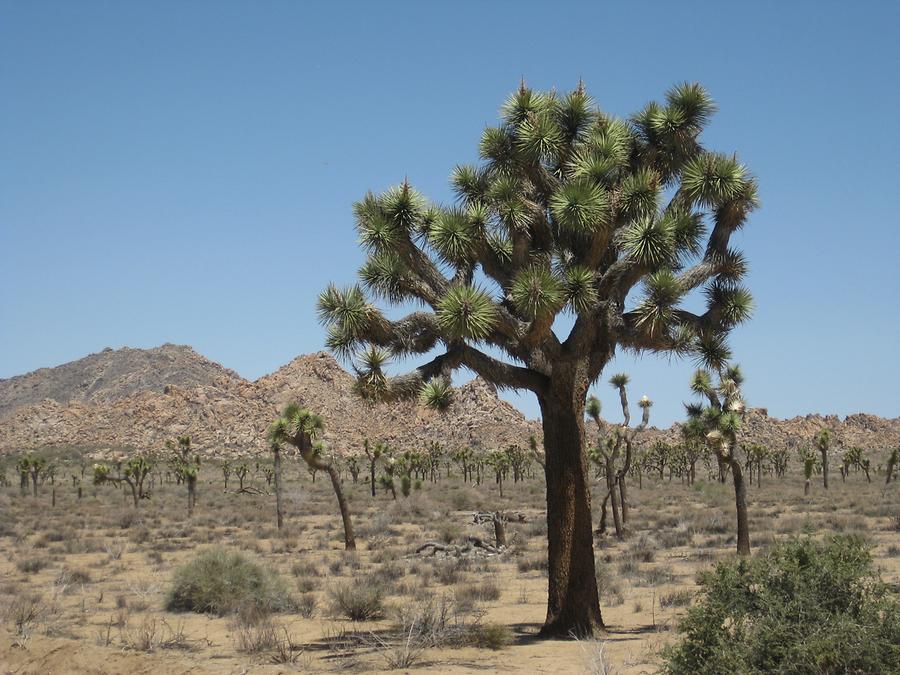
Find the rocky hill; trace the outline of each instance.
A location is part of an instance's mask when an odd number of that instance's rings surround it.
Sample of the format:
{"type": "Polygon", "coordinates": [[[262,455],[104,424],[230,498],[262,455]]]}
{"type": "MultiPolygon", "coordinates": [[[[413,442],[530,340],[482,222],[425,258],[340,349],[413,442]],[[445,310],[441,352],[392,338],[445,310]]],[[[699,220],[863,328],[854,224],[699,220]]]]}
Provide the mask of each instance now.
{"type": "Polygon", "coordinates": [[[160,347],[149,349],[124,348],[116,350],[108,348],[100,352],[54,368],[42,368],[27,374],[0,381],[0,418],[12,409],[37,403],[47,399],[65,404],[73,401],[88,402],[114,402],[144,392],[160,393],[166,385],[187,386],[209,385],[216,386],[242,380],[237,374],[198,354],[189,346],[165,344],[160,347]]]}
{"type": "Polygon", "coordinates": [[[325,352],[301,356],[271,374],[251,382],[195,353],[190,348],[167,345],[156,349],[106,351],[66,365],[0,381],[4,404],[0,414],[0,453],[27,448],[58,446],[161,449],[167,439],[189,434],[200,452],[233,456],[251,454],[265,450],[265,428],[286,402],[297,401],[322,415],[326,425],[325,440],[336,452],[350,452],[362,446],[363,438],[385,440],[399,447],[418,447],[434,439],[446,446],[480,443],[493,447],[514,443],[526,443],[529,435],[540,430],[535,422],[528,422],[516,408],[498,398],[492,386],[478,379],[460,387],[449,410],[444,415],[422,409],[413,402],[369,406],[352,394],[352,376],[325,352]]]}
{"type": "MultiPolygon", "coordinates": [[[[463,446],[500,447],[512,443],[525,444],[532,433],[540,437],[540,424],[526,419],[513,405],[499,399],[493,386],[478,378],[460,387],[448,411],[442,414],[421,408],[415,401],[371,406],[352,395],[353,378],[325,351],[298,357],[275,372],[252,382],[182,346],[164,345],[160,348],[107,350],[74,362],[0,381],[0,452],[55,446],[161,449],[167,439],[189,434],[199,451],[212,455],[244,456],[265,450],[265,428],[285,403],[296,400],[325,418],[325,442],[337,453],[357,452],[365,438],[387,441],[400,448],[420,446],[434,440],[447,447],[463,446]]],[[[769,417],[764,409],[750,410],[741,433],[746,438],[775,448],[807,445],[824,426],[831,429],[838,444],[882,450],[900,445],[900,418],[887,419],[865,414],[852,415],[842,420],[835,416],[808,415],[785,420],[769,417]]],[[[679,426],[664,429],[649,429],[640,442],[678,441],[679,426]]]]}

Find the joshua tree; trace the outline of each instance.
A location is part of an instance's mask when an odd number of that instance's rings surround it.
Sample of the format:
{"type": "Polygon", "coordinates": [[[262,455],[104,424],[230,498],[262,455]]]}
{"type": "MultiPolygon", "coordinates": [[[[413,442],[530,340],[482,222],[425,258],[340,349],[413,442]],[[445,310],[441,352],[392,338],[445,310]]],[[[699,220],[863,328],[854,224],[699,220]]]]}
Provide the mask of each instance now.
{"type": "Polygon", "coordinates": [[[228,483],[229,478],[232,472],[232,466],[230,462],[226,460],[222,462],[221,467],[222,472],[224,481],[224,490],[227,491],[228,483]]]}
{"type": "Polygon", "coordinates": [[[455,449],[451,454],[451,458],[459,465],[463,475],[463,482],[471,482],[472,476],[474,453],[472,449],[468,447],[463,447],[455,449]]]}
{"type": "Polygon", "coordinates": [[[698,84],[683,84],[667,92],[665,103],[651,103],[627,121],[600,112],[581,85],[566,95],[532,91],[523,83],[504,105],[500,126],[486,129],[480,141],[481,166],[457,166],[451,178],[459,203],[449,207],[430,204],[405,181],[380,195],[368,194],[355,207],[357,227],[369,257],[360,272],[363,286],[326,288],[319,300],[320,317],[329,328],[328,346],[342,357],[357,354],[358,393],[373,400],[412,397],[441,410],[449,404],[451,372],[465,366],[500,388],[533,391],[541,407],[546,464],[549,580],[547,613],[542,635],[588,634],[603,626],[596,586],[588,470],[584,450],[584,405],[589,386],[598,379],[617,349],[696,355],[706,366],[721,367],[730,356],[725,341],[728,331],[750,316],[750,293],[738,284],[747,268],[742,255],[729,247],[729,240],[757,204],[757,185],[734,156],[706,151],[699,136],[714,110],[714,103],[698,84]],[[435,351],[437,355],[408,375],[387,377],[382,369],[388,358],[435,351]],[[393,322],[367,299],[367,292],[393,304],[419,303],[426,308],[393,322]],[[700,287],[706,291],[707,310],[697,315],[679,306],[682,299],[700,287]],[[555,318],[565,311],[575,317],[569,335],[557,336],[555,318]],[[643,296],[629,309],[625,302],[643,285],[643,296]]]}
{"type": "Polygon", "coordinates": [[[273,468],[276,503],[276,519],[277,529],[282,529],[283,525],[282,483],[281,441],[276,439],[271,439],[269,446],[273,456],[273,468]]]}
{"type": "Polygon", "coordinates": [[[142,456],[134,456],[123,464],[117,465],[117,475],[112,475],[110,467],[106,464],[100,463],[93,465],[94,476],[93,481],[95,485],[110,483],[118,484],[123,483],[129,486],[133,499],[134,507],[138,508],[140,499],[148,496],[144,491],[144,482],[154,467],[148,459],[142,456]]]}
{"type": "Polygon", "coordinates": [[[748,479],[751,486],[753,483],[753,475],[755,469],[757,482],[757,487],[761,487],[761,482],[762,468],[764,463],[769,457],[770,454],[767,447],[757,443],[752,443],[742,446],[746,455],[746,466],[748,470],[748,479]]]}
{"type": "Polygon", "coordinates": [[[492,450],[487,455],[486,459],[488,464],[494,471],[496,484],[498,485],[500,498],[503,498],[503,481],[510,467],[510,462],[508,454],[502,450],[492,450]]]}
{"type": "Polygon", "coordinates": [[[347,468],[351,476],[352,480],[354,484],[358,483],[358,479],[360,471],[360,467],[358,458],[352,455],[347,461],[347,468]]]}
{"type": "Polygon", "coordinates": [[[888,485],[891,481],[895,468],[900,462],[900,446],[891,451],[887,464],[887,473],[885,485],[888,485]]]}
{"type": "Polygon", "coordinates": [[[425,459],[425,465],[428,475],[428,479],[435,484],[440,476],[440,466],[445,457],[445,452],[440,443],[433,441],[428,444],[425,459]]]}
{"type": "Polygon", "coordinates": [[[633,441],[636,434],[645,429],[649,422],[649,412],[652,402],[644,395],[639,404],[643,411],[641,424],[636,429],[630,429],[630,412],[628,406],[626,387],[629,380],[627,374],[621,373],[613,376],[609,383],[618,390],[624,417],[623,425],[614,427],[614,433],[606,434],[606,425],[601,418],[601,403],[594,395],[588,398],[586,406],[586,415],[593,420],[597,426],[600,437],[598,444],[593,450],[593,460],[602,465],[607,485],[607,494],[603,501],[600,531],[605,530],[607,500],[611,506],[616,536],[621,539],[624,535],[627,522],[627,502],[626,477],[631,468],[633,453],[633,441]],[[620,467],[617,463],[621,456],[623,460],[620,467]]]}
{"type": "Polygon", "coordinates": [[[343,521],[346,550],[356,550],[355,541],[349,508],[342,490],[339,476],[334,464],[323,456],[321,444],[314,443],[314,439],[318,437],[324,426],[321,418],[295,404],[289,404],[283,411],[281,416],[272,423],[267,436],[271,444],[288,444],[296,448],[301,457],[309,466],[326,472],[330,477],[343,521]]]}
{"type": "Polygon", "coordinates": [[[234,467],[234,472],[239,481],[239,492],[242,493],[246,491],[244,484],[246,477],[249,472],[249,466],[246,462],[242,462],[234,467]]]}
{"type": "Polygon", "coordinates": [[[23,467],[25,471],[25,485],[27,490],[28,477],[30,478],[33,491],[33,496],[37,498],[38,492],[38,480],[43,474],[47,466],[47,461],[44,457],[29,455],[20,462],[20,474],[23,467]]]}
{"type": "Polygon", "coordinates": [[[849,474],[849,468],[854,467],[857,471],[862,470],[866,477],[867,482],[871,483],[871,477],[870,473],[871,465],[870,461],[862,449],[856,446],[852,446],[845,451],[842,457],[842,479],[846,479],[849,474]]]}
{"type": "Polygon", "coordinates": [[[27,495],[29,483],[29,475],[30,457],[21,457],[16,464],[16,470],[20,478],[20,492],[22,496],[27,495]]]}
{"type": "Polygon", "coordinates": [[[713,384],[711,374],[705,370],[698,370],[692,379],[691,388],[695,394],[706,399],[708,404],[687,404],[688,424],[695,430],[694,437],[704,434],[709,446],[723,465],[730,468],[734,485],[737,517],[737,551],[739,555],[750,555],[749,527],[746,500],[746,489],[740,462],[736,456],[737,434],[745,409],[740,388],[743,382],[743,375],[738,365],[728,365],[718,371],[719,381],[717,385],[713,384]]]}
{"type": "Polygon", "coordinates": [[[200,465],[200,458],[198,454],[191,455],[191,438],[187,436],[180,436],[176,442],[166,441],[166,447],[175,455],[169,461],[176,479],[177,484],[185,483],[187,487],[188,504],[187,502],[188,517],[191,517],[196,503],[196,486],[199,475],[200,465]]]}
{"type": "Polygon", "coordinates": [[[364,439],[364,450],[369,462],[371,496],[374,498],[376,495],[376,465],[384,450],[384,446],[377,442],[374,447],[370,446],[369,439],[364,439]]]}
{"type": "Polygon", "coordinates": [[[823,485],[825,489],[828,489],[828,453],[831,443],[831,435],[828,429],[823,429],[818,435],[816,439],[816,444],[821,455],[821,463],[823,478],[823,485]]]}
{"type": "Polygon", "coordinates": [[[814,452],[811,448],[807,448],[799,451],[801,461],[803,462],[805,480],[804,487],[804,495],[809,496],[811,484],[811,479],[814,472],[817,460],[814,452]]]}

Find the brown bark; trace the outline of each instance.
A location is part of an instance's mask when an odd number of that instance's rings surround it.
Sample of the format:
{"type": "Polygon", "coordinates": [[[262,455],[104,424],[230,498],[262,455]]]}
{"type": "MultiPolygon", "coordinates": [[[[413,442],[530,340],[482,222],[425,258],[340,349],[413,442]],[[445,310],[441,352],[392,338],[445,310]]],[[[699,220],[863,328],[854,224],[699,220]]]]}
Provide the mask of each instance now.
{"type": "Polygon", "coordinates": [[[272,448],[273,454],[274,476],[276,504],[276,519],[277,529],[282,529],[283,525],[282,483],[282,468],[280,448],[276,446],[272,448]]]}
{"type": "Polygon", "coordinates": [[[496,512],[492,514],[492,519],[495,535],[495,543],[497,547],[506,546],[506,535],[504,519],[500,512],[496,512]]]}
{"type": "Polygon", "coordinates": [[[896,463],[898,459],[898,452],[894,450],[888,460],[887,467],[887,475],[885,485],[887,485],[891,482],[894,469],[896,463]]]}
{"type": "Polygon", "coordinates": [[[749,527],[746,496],[746,488],[740,464],[736,459],[731,459],[727,461],[731,468],[734,486],[737,517],[737,551],[739,555],[746,556],[750,555],[750,546],[749,527]]]}
{"type": "Polygon", "coordinates": [[[823,448],[820,451],[822,459],[823,485],[825,489],[828,489],[828,462],[827,449],[823,448]]]}
{"type": "Polygon", "coordinates": [[[330,464],[324,467],[331,480],[333,487],[339,506],[344,528],[345,550],[355,550],[356,546],[349,507],[343,494],[337,470],[330,464]]]}
{"type": "Polygon", "coordinates": [[[600,608],[594,560],[589,481],[587,461],[583,451],[584,437],[584,391],[574,391],[574,386],[565,391],[552,391],[540,398],[545,451],[547,499],[549,588],[547,613],[541,636],[591,635],[604,629],[600,608]]]}

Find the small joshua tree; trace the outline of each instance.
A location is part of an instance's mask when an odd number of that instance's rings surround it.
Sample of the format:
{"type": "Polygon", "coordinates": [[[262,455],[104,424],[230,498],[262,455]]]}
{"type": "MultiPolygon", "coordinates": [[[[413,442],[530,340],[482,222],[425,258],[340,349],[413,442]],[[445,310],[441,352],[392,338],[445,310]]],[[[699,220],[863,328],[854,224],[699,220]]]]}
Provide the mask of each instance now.
{"type": "Polygon", "coordinates": [[[769,449],[759,443],[752,443],[742,446],[746,456],[746,466],[748,470],[748,479],[751,486],[753,483],[753,474],[756,473],[757,487],[761,487],[761,477],[764,464],[770,456],[769,449]]]}
{"type": "Polygon", "coordinates": [[[507,452],[502,450],[492,450],[487,454],[486,459],[488,465],[493,469],[495,476],[495,483],[498,485],[500,498],[503,499],[503,481],[510,467],[510,461],[507,452]]]}
{"type": "Polygon", "coordinates": [[[809,448],[807,448],[801,452],[801,459],[803,464],[805,480],[804,489],[804,495],[809,496],[811,484],[811,479],[815,469],[817,459],[814,452],[809,448]]]}
{"type": "Polygon", "coordinates": [[[282,446],[280,440],[272,440],[269,445],[273,458],[273,472],[276,502],[276,519],[277,529],[282,529],[283,525],[282,483],[282,471],[281,452],[282,446]]]}
{"type": "Polygon", "coordinates": [[[44,457],[32,455],[26,458],[27,464],[25,465],[27,472],[32,484],[33,494],[34,498],[38,496],[38,481],[42,476],[47,466],[47,461],[44,457]]]}
{"type": "Polygon", "coordinates": [[[234,467],[234,471],[235,475],[238,479],[239,483],[239,492],[242,493],[246,491],[244,483],[249,472],[250,467],[246,462],[242,462],[234,467]]]}
{"type": "Polygon", "coordinates": [[[842,458],[842,479],[845,480],[848,475],[851,467],[855,468],[857,472],[861,470],[864,472],[867,482],[871,483],[871,473],[870,475],[871,464],[869,459],[861,448],[856,446],[852,446],[845,451],[842,458]]]}
{"type": "Polygon", "coordinates": [[[134,507],[138,508],[140,499],[148,496],[144,489],[145,480],[154,467],[145,456],[136,456],[117,466],[117,474],[113,475],[111,469],[107,464],[99,463],[93,465],[93,481],[95,485],[108,484],[127,484],[131,491],[134,507]]]}
{"type": "Polygon", "coordinates": [[[351,476],[353,484],[357,484],[361,468],[359,463],[359,459],[355,456],[351,456],[347,461],[347,468],[351,476]]]}
{"type": "Polygon", "coordinates": [[[192,454],[191,438],[187,436],[180,436],[176,442],[166,441],[166,447],[175,454],[170,463],[178,484],[185,483],[187,487],[187,506],[188,518],[192,516],[196,501],[196,487],[199,475],[200,465],[200,457],[196,453],[192,454]]]}
{"type": "Polygon", "coordinates": [[[629,379],[625,373],[613,375],[609,383],[618,390],[624,418],[622,425],[614,427],[612,434],[606,434],[606,426],[601,417],[601,405],[599,399],[593,396],[588,399],[586,406],[586,415],[594,421],[600,435],[599,443],[592,453],[595,462],[602,462],[607,484],[607,495],[604,499],[601,511],[601,530],[605,529],[605,515],[607,499],[611,506],[616,536],[620,538],[624,537],[628,516],[626,477],[631,468],[633,457],[633,443],[636,435],[647,427],[652,403],[648,397],[642,397],[639,404],[643,412],[640,426],[630,429],[630,414],[626,389],[629,379]],[[621,457],[622,464],[617,463],[621,457]]]}
{"type": "Polygon", "coordinates": [[[364,439],[364,451],[369,462],[371,496],[374,498],[376,495],[376,466],[379,459],[383,453],[384,447],[381,443],[377,443],[372,447],[368,439],[364,439]]]}
{"type": "Polygon", "coordinates": [[[221,467],[224,483],[224,490],[227,491],[228,485],[228,481],[232,472],[232,466],[230,462],[226,460],[222,462],[221,467]]]}
{"type": "Polygon", "coordinates": [[[823,487],[828,490],[828,453],[831,443],[831,434],[828,429],[821,430],[816,439],[816,445],[821,455],[821,464],[823,479],[823,487]]]}
{"type": "Polygon", "coordinates": [[[296,448],[302,459],[312,468],[323,470],[329,475],[338,503],[343,523],[346,550],[355,550],[356,546],[349,507],[344,496],[337,470],[333,462],[326,459],[323,453],[323,446],[313,442],[325,428],[321,418],[296,404],[289,404],[283,411],[281,416],[273,422],[269,429],[268,437],[271,444],[287,444],[296,448]]]}
{"type": "Polygon", "coordinates": [[[704,397],[709,405],[687,404],[688,424],[693,426],[697,435],[704,434],[706,441],[721,463],[731,470],[734,486],[737,517],[737,551],[739,555],[750,555],[749,526],[746,499],[746,489],[740,462],[736,456],[737,435],[745,409],[740,388],[743,382],[743,376],[738,365],[728,365],[719,370],[719,381],[717,385],[713,384],[711,374],[705,370],[698,370],[692,379],[691,388],[696,395],[704,397]]]}
{"type": "Polygon", "coordinates": [[[20,479],[20,492],[23,496],[27,494],[29,485],[29,473],[30,457],[22,457],[17,462],[15,467],[20,479]]]}
{"type": "Polygon", "coordinates": [[[892,450],[887,463],[887,474],[885,484],[888,485],[891,481],[896,466],[900,465],[900,446],[892,450]]]}

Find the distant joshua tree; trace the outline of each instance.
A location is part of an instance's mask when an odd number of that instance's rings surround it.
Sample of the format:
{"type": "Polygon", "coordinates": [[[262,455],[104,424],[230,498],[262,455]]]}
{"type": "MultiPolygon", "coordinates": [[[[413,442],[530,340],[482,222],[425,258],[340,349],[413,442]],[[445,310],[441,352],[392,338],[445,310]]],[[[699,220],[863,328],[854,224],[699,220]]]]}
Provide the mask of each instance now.
{"type": "Polygon", "coordinates": [[[823,487],[827,490],[829,486],[828,477],[828,471],[829,467],[828,458],[828,454],[831,444],[831,432],[827,429],[822,429],[816,438],[816,445],[821,455],[821,465],[823,477],[823,487]]]}
{"type": "Polygon", "coordinates": [[[648,427],[650,410],[652,403],[648,397],[642,397],[639,404],[643,412],[640,426],[630,429],[630,415],[626,389],[629,379],[625,373],[615,374],[609,382],[619,393],[624,419],[622,424],[614,426],[611,433],[606,433],[606,425],[601,418],[601,403],[595,396],[588,397],[585,414],[595,422],[600,436],[597,446],[590,450],[592,459],[603,467],[607,485],[607,494],[603,501],[601,512],[601,530],[605,529],[607,500],[611,507],[616,537],[624,538],[628,515],[626,479],[633,461],[633,442],[636,434],[648,427]]]}
{"type": "Polygon", "coordinates": [[[138,508],[140,499],[150,496],[144,490],[144,482],[153,469],[153,464],[145,456],[135,456],[125,462],[116,466],[117,472],[115,476],[108,464],[101,463],[93,464],[93,470],[94,474],[93,481],[96,486],[107,483],[127,484],[130,489],[133,499],[134,507],[138,508]]]}
{"type": "Polygon", "coordinates": [[[349,506],[344,496],[337,470],[333,462],[326,459],[323,455],[323,445],[313,442],[325,428],[321,418],[296,404],[290,404],[283,410],[282,415],[273,422],[268,433],[269,443],[274,444],[288,444],[296,448],[303,460],[312,468],[325,471],[330,477],[343,521],[345,545],[346,550],[355,550],[356,546],[349,506]]]}
{"type": "Polygon", "coordinates": [[[738,365],[727,365],[718,371],[719,384],[713,384],[710,372],[702,369],[696,372],[691,383],[691,389],[697,395],[706,399],[706,404],[687,404],[688,424],[694,429],[697,436],[704,435],[709,446],[723,465],[730,468],[734,485],[737,517],[737,551],[739,555],[750,555],[749,525],[746,496],[746,488],[740,462],[736,455],[737,435],[745,410],[745,405],[740,390],[744,377],[738,365]]]}

